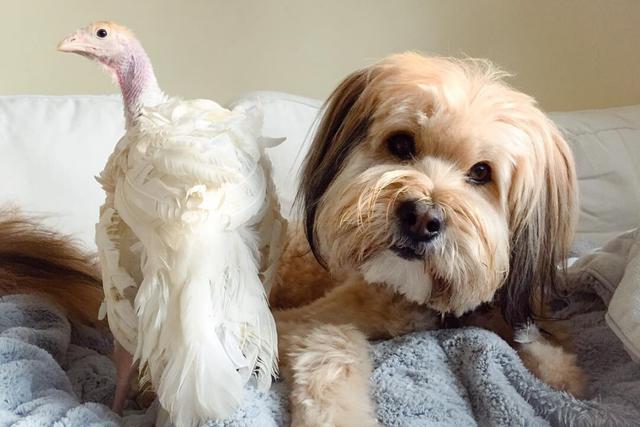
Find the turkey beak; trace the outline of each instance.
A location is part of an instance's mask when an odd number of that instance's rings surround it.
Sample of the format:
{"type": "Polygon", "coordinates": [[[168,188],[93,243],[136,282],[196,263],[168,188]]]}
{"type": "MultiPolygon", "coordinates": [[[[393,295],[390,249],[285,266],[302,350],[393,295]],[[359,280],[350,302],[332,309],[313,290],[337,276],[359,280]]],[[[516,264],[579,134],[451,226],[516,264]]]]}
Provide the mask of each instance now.
{"type": "Polygon", "coordinates": [[[57,50],[61,52],[78,53],[88,53],[88,47],[86,43],[83,43],[82,38],[79,33],[74,33],[63,40],[57,45],[57,50]]]}

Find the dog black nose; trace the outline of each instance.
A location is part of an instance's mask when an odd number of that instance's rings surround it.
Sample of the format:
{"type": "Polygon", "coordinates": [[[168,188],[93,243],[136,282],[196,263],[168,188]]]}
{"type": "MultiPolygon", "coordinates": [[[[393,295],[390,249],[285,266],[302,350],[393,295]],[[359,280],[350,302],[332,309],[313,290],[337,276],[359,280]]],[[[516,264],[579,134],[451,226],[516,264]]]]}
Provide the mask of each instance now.
{"type": "Polygon", "coordinates": [[[408,236],[414,240],[428,242],[438,236],[444,230],[444,220],[442,210],[432,204],[421,201],[411,201],[403,201],[397,208],[397,213],[402,231],[408,236]]]}

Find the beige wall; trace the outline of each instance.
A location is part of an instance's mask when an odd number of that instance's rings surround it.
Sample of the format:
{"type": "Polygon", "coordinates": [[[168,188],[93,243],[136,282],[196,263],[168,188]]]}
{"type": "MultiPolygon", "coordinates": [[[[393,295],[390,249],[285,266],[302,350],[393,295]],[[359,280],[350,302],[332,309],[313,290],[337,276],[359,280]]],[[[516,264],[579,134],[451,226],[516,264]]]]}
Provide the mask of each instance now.
{"type": "Polygon", "coordinates": [[[436,54],[487,57],[515,74],[513,85],[537,97],[546,110],[561,110],[611,106],[640,103],[640,0],[395,0],[279,0],[188,0],[5,0],[0,2],[0,94],[55,94],[110,93],[114,91],[107,76],[83,58],[56,53],[54,49],[60,38],[92,20],[107,19],[120,21],[136,31],[153,59],[161,85],[169,93],[187,97],[203,97],[226,101],[244,92],[259,89],[277,90],[324,98],[346,73],[392,52],[412,49],[436,54]]]}

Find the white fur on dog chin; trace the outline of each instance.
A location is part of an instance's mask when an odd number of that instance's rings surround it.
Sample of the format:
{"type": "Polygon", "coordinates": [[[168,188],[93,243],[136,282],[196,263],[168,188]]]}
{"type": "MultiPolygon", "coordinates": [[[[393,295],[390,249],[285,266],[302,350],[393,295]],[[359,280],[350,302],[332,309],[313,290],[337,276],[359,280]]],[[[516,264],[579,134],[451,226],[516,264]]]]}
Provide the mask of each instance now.
{"type": "Polygon", "coordinates": [[[261,117],[256,110],[227,110],[210,101],[184,101],[174,100],[153,108],[144,108],[137,125],[124,136],[100,178],[108,196],[97,229],[97,240],[102,262],[108,320],[117,340],[140,361],[142,372],[149,376],[161,403],[177,426],[194,426],[208,419],[228,417],[240,403],[245,383],[256,372],[259,388],[266,390],[277,370],[277,344],[275,323],[269,309],[260,273],[264,275],[266,286],[273,279],[274,269],[268,267],[277,260],[272,251],[279,253],[286,226],[280,215],[259,135],[261,117]],[[129,254],[134,261],[120,258],[117,250],[132,244],[137,248],[129,254]],[[138,241],[126,239],[128,227],[138,241]],[[136,263],[142,271],[125,271],[136,263]],[[261,267],[261,254],[270,260],[261,267]],[[142,283],[132,278],[142,276],[142,283]]]}
{"type": "Polygon", "coordinates": [[[365,280],[369,283],[383,283],[389,286],[412,301],[419,303],[424,303],[429,299],[432,289],[432,282],[430,277],[425,271],[424,262],[417,260],[406,260],[396,255],[390,250],[386,250],[374,256],[362,265],[360,270],[365,280]]]}

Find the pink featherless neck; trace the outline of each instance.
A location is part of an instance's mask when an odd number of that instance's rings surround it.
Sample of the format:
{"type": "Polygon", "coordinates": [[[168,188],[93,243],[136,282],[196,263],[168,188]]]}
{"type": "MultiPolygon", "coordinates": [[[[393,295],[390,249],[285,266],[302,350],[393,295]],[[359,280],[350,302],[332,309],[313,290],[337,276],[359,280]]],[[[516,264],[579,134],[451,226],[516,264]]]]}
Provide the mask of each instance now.
{"type": "Polygon", "coordinates": [[[158,85],[150,59],[140,44],[136,40],[129,45],[128,51],[118,63],[107,65],[112,69],[115,74],[121,89],[124,104],[126,123],[127,127],[133,125],[140,114],[143,107],[148,107],[157,105],[165,101],[166,97],[158,85]]]}

